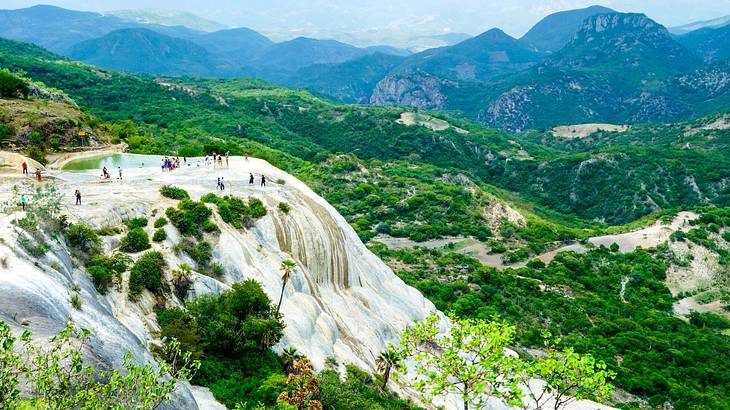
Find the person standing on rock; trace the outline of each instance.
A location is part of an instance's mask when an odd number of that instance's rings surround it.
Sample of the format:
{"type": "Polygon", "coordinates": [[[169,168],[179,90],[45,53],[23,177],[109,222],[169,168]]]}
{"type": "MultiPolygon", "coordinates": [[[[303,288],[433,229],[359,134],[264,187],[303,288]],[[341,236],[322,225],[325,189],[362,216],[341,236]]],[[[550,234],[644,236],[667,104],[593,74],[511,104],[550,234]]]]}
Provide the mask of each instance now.
{"type": "Polygon", "coordinates": [[[77,205],[81,205],[81,193],[79,189],[76,189],[75,192],[75,197],[76,201],[75,204],[77,205]]]}
{"type": "Polygon", "coordinates": [[[220,190],[221,183],[221,179],[219,176],[217,179],[217,185],[216,189],[219,190],[220,190]]]}
{"type": "Polygon", "coordinates": [[[252,173],[250,173],[249,184],[252,185],[254,184],[254,177],[252,173]]]}
{"type": "Polygon", "coordinates": [[[26,162],[24,160],[21,165],[22,169],[22,173],[25,175],[28,175],[28,166],[26,162]]]}
{"type": "Polygon", "coordinates": [[[220,179],[220,187],[221,191],[224,191],[225,190],[225,186],[224,179],[222,176],[220,179]]]}
{"type": "Polygon", "coordinates": [[[37,181],[40,182],[42,177],[41,170],[38,168],[36,168],[35,175],[37,181]]]}
{"type": "Polygon", "coordinates": [[[225,155],[226,168],[227,167],[229,166],[229,151],[227,151],[225,155]]]}
{"type": "Polygon", "coordinates": [[[122,177],[122,171],[121,167],[118,167],[118,173],[120,182],[123,178],[122,177]]]}
{"type": "Polygon", "coordinates": [[[20,200],[23,212],[24,211],[25,211],[26,206],[27,202],[26,196],[23,194],[22,193],[20,200]]]}
{"type": "Polygon", "coordinates": [[[266,186],[266,179],[265,175],[262,174],[261,177],[261,186],[264,187],[266,186]]]}

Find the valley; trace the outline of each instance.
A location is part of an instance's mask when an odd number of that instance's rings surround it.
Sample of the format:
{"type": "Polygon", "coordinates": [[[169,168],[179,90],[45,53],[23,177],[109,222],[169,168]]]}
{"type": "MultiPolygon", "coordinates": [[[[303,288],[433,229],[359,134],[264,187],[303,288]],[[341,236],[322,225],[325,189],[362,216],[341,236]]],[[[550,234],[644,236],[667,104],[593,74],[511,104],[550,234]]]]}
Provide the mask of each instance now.
{"type": "MultiPolygon", "coordinates": [[[[723,409],[730,401],[730,269],[730,117],[727,96],[726,26],[719,22],[678,34],[644,15],[596,7],[550,14],[519,40],[496,28],[443,47],[414,52],[387,47],[356,47],[334,41],[302,38],[276,43],[248,28],[229,29],[198,20],[208,31],[149,22],[133,13],[95,14],[41,6],[0,13],[0,38],[0,60],[0,323],[8,363],[16,363],[14,352],[24,352],[23,331],[33,332],[29,346],[72,335],[67,321],[91,333],[73,349],[98,369],[130,369],[125,354],[149,369],[127,372],[148,381],[127,380],[118,393],[96,391],[103,408],[360,409],[406,410],[443,408],[686,409],[723,409]],[[469,398],[455,387],[434,392],[414,376],[429,354],[439,356],[435,336],[477,330],[503,346],[489,354],[501,373],[469,398]],[[51,36],[35,24],[50,15],[97,29],[51,36]],[[555,390],[529,395],[572,379],[562,406],[555,390]],[[422,351],[408,349],[409,338],[423,337],[422,351]],[[30,23],[7,30],[21,16],[30,23]],[[173,339],[181,357],[167,350],[173,339]]],[[[45,393],[29,365],[19,373],[17,397],[0,393],[0,407],[52,409],[55,397],[81,409],[85,399],[68,390],[45,393]]],[[[448,381],[464,378],[469,362],[452,366],[448,381]]],[[[434,368],[433,362],[421,378],[442,377],[434,368]]]]}

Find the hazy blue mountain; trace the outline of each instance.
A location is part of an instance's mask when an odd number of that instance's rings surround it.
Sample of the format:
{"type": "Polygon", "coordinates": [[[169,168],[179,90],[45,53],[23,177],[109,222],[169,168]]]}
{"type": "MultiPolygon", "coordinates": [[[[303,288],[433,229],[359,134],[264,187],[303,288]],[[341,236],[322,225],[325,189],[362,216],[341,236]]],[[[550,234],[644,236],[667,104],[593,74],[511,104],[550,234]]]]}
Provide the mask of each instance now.
{"type": "Polygon", "coordinates": [[[725,25],[718,28],[704,28],[690,32],[682,36],[678,37],[678,41],[701,58],[707,63],[713,63],[730,58],[730,25],[725,25]]]}
{"type": "Polygon", "coordinates": [[[0,36],[6,38],[29,42],[36,44],[53,51],[65,54],[71,46],[81,41],[97,38],[115,30],[140,25],[114,16],[105,16],[97,13],[74,11],[52,6],[40,5],[23,9],[13,10],[0,10],[0,36]]]}
{"type": "Polygon", "coordinates": [[[217,22],[206,19],[191,13],[177,10],[147,8],[149,9],[142,9],[120,10],[110,12],[105,14],[116,16],[123,19],[136,22],[143,24],[148,24],[168,26],[183,26],[195,30],[205,32],[211,32],[226,29],[226,26],[217,22]]]}
{"type": "Polygon", "coordinates": [[[114,31],[96,39],[84,41],[73,46],[68,53],[71,58],[79,60],[105,68],[123,71],[151,74],[205,76],[212,75],[215,69],[216,58],[204,48],[190,41],[172,37],[145,28],[129,28],[114,31]]]}
{"type": "Polygon", "coordinates": [[[496,75],[522,70],[540,61],[543,56],[517,40],[498,29],[492,29],[475,37],[470,38],[452,46],[426,50],[410,57],[400,66],[398,70],[420,70],[447,79],[472,80],[485,80],[496,75]]]}
{"type": "Polygon", "coordinates": [[[554,52],[560,50],[571,40],[573,35],[579,30],[581,25],[586,18],[599,14],[611,13],[614,10],[600,6],[592,6],[586,8],[559,12],[550,15],[544,18],[529,30],[521,39],[524,42],[533,46],[538,50],[546,52],[554,52]]]}
{"type": "Polygon", "coordinates": [[[273,41],[261,34],[253,30],[246,28],[237,28],[216,31],[209,33],[198,33],[186,38],[196,43],[213,53],[219,53],[232,54],[238,57],[245,57],[250,58],[256,54],[273,45],[273,41]]]}
{"type": "Polygon", "coordinates": [[[322,40],[301,37],[272,45],[261,52],[253,59],[252,64],[257,67],[265,69],[274,69],[285,72],[294,72],[299,69],[316,64],[336,64],[355,59],[371,53],[367,50],[333,40],[322,40]]]}
{"type": "Polygon", "coordinates": [[[288,79],[283,82],[284,85],[308,89],[318,94],[322,94],[338,101],[352,103],[368,103],[374,88],[380,80],[403,61],[404,57],[379,53],[374,53],[345,63],[314,65],[300,69],[288,79]]]}
{"type": "Polygon", "coordinates": [[[702,21],[695,22],[685,25],[674,27],[668,28],[669,32],[676,35],[681,35],[686,34],[693,31],[702,29],[707,28],[718,28],[726,26],[730,24],[730,16],[724,16],[713,19],[702,21]]]}

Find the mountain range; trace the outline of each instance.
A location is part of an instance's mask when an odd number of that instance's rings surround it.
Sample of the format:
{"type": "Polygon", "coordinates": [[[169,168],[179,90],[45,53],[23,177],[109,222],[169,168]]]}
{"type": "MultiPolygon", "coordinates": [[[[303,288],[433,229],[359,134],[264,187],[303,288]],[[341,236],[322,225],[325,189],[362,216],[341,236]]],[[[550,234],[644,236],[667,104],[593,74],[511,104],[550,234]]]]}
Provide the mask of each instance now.
{"type": "MultiPolygon", "coordinates": [[[[437,40],[454,44],[414,53],[388,46],[358,47],[336,41],[301,37],[278,43],[251,29],[241,28],[204,32],[181,26],[165,26],[158,23],[186,20],[143,17],[123,13],[112,15],[72,11],[49,6],[37,6],[25,9],[0,11],[0,36],[34,43],[69,57],[109,69],[167,76],[228,77],[249,76],[271,81],[284,86],[303,88],[339,102],[384,105],[405,105],[423,109],[442,110],[508,130],[538,129],[564,124],[588,122],[636,123],[679,120],[706,113],[727,103],[727,60],[730,56],[730,27],[720,20],[697,23],[698,29],[678,36],[643,14],[621,13],[599,6],[560,12],[545,17],[519,40],[495,28],[474,37],[451,35],[437,40]]],[[[690,31],[690,26],[672,31],[676,33],[690,31]]]]}

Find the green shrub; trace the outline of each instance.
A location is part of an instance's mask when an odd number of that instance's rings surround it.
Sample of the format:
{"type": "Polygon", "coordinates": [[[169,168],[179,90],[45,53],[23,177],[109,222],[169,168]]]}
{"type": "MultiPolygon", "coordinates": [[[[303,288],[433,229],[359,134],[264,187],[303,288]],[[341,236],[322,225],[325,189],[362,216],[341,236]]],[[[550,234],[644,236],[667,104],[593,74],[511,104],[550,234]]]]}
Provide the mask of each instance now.
{"type": "Polygon", "coordinates": [[[152,240],[155,242],[161,242],[167,239],[167,235],[165,230],[163,228],[159,228],[154,232],[152,240]]]}
{"type": "Polygon", "coordinates": [[[96,231],[98,235],[103,236],[111,236],[116,235],[122,233],[122,229],[118,226],[114,227],[106,226],[101,228],[96,231]]]}
{"type": "Polygon", "coordinates": [[[45,165],[47,162],[46,155],[46,151],[44,147],[40,145],[35,144],[31,144],[26,147],[26,155],[32,159],[40,163],[45,165]]]}
{"type": "Polygon", "coordinates": [[[100,294],[106,294],[110,285],[113,283],[114,276],[112,271],[101,265],[94,265],[87,267],[87,271],[90,276],[95,287],[100,294]]]}
{"type": "Polygon", "coordinates": [[[6,68],[0,69],[0,97],[7,98],[23,98],[27,97],[30,89],[27,81],[16,75],[6,68]]]}
{"type": "Polygon", "coordinates": [[[200,201],[206,203],[218,204],[220,201],[220,197],[213,193],[208,193],[201,197],[200,201]]]}
{"type": "Polygon", "coordinates": [[[214,223],[210,221],[206,221],[203,225],[203,231],[207,233],[218,233],[220,232],[220,228],[214,223]]]}
{"type": "Polygon", "coordinates": [[[144,217],[135,217],[137,218],[130,219],[124,222],[127,227],[131,230],[137,228],[143,228],[147,226],[148,224],[148,219],[144,217]]]}
{"type": "Polygon", "coordinates": [[[708,312],[698,312],[694,311],[689,314],[690,323],[698,327],[706,328],[710,328],[719,330],[730,329],[730,320],[720,315],[714,313],[708,312]]]}
{"type": "Polygon", "coordinates": [[[167,265],[162,254],[156,251],[153,251],[143,254],[130,270],[129,287],[129,297],[133,300],[137,298],[145,288],[156,294],[160,294],[165,290],[162,282],[163,272],[167,265]]]}
{"type": "Polygon", "coordinates": [[[148,234],[141,228],[134,228],[129,231],[126,236],[122,239],[120,249],[125,252],[132,253],[136,253],[150,248],[151,247],[148,234]]]}
{"type": "Polygon", "coordinates": [[[192,201],[188,199],[180,200],[177,208],[167,208],[166,215],[169,220],[180,232],[184,236],[191,236],[202,237],[202,233],[204,228],[210,229],[210,225],[206,224],[212,212],[204,203],[192,201]]]}
{"type": "Polygon", "coordinates": [[[225,271],[224,267],[218,262],[213,262],[211,265],[211,270],[210,268],[211,273],[214,277],[218,277],[218,278],[224,275],[225,271]]]}
{"type": "Polygon", "coordinates": [[[212,245],[206,241],[201,241],[195,244],[187,241],[184,241],[176,245],[176,249],[181,251],[187,254],[198,264],[199,268],[207,267],[212,258],[212,245]]]}
{"type": "Polygon", "coordinates": [[[289,213],[291,209],[289,205],[287,203],[283,202],[282,202],[278,204],[278,209],[284,213],[287,214],[289,213]]]}
{"type": "Polygon", "coordinates": [[[86,225],[80,224],[71,224],[65,232],[65,235],[67,242],[71,247],[88,255],[92,255],[100,252],[101,246],[101,240],[95,230],[86,225]]]}
{"type": "Polygon", "coordinates": [[[190,198],[188,193],[184,189],[169,185],[165,185],[160,188],[160,192],[162,196],[172,199],[181,200],[190,198]]]}
{"type": "Polygon", "coordinates": [[[267,212],[262,202],[256,198],[251,199],[248,204],[240,198],[228,196],[217,198],[218,212],[223,220],[238,229],[242,229],[251,225],[254,220],[265,216],[267,212]]]}
{"type": "Polygon", "coordinates": [[[161,228],[167,225],[168,223],[167,219],[163,217],[159,217],[161,218],[156,219],[154,224],[154,228],[161,228]]]}
{"type": "Polygon", "coordinates": [[[87,271],[91,277],[94,284],[98,292],[105,295],[110,285],[115,281],[118,283],[121,281],[121,274],[128,269],[132,262],[131,256],[118,252],[110,257],[102,255],[93,256],[89,261],[87,265],[87,271]]]}

